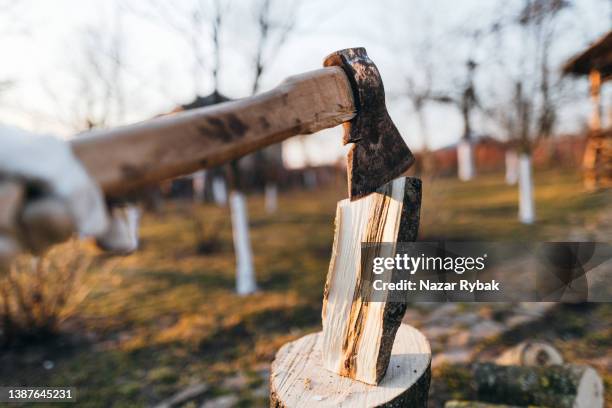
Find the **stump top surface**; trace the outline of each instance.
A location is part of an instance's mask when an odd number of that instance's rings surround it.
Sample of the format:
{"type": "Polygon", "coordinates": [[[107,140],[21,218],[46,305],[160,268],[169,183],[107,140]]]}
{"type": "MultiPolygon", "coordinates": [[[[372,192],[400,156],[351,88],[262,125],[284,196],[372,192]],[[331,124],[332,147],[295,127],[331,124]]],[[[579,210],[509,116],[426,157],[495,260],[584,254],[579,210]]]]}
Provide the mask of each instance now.
{"type": "Polygon", "coordinates": [[[388,369],[379,386],[370,385],[334,374],[323,367],[321,351],[322,336],[320,332],[308,335],[284,345],[278,352],[272,366],[270,382],[273,402],[278,406],[295,407],[375,407],[387,404],[408,392],[422,378],[427,375],[431,360],[431,351],[428,341],[418,330],[403,323],[397,332],[388,369]]]}

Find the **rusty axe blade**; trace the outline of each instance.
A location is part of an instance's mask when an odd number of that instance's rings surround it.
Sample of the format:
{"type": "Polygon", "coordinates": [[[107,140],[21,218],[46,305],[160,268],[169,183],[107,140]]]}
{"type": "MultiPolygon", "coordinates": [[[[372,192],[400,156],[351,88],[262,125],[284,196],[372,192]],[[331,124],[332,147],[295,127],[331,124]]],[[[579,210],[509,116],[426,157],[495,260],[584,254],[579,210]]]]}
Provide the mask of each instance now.
{"type": "Polygon", "coordinates": [[[347,168],[350,200],[354,200],[374,192],[380,187],[405,172],[414,163],[414,157],[395,126],[386,109],[384,88],[380,74],[377,68],[368,56],[364,48],[351,48],[334,52],[324,59],[324,66],[340,66],[346,74],[353,90],[357,114],[348,122],[344,122],[344,144],[354,143],[348,155],[347,168]]]}

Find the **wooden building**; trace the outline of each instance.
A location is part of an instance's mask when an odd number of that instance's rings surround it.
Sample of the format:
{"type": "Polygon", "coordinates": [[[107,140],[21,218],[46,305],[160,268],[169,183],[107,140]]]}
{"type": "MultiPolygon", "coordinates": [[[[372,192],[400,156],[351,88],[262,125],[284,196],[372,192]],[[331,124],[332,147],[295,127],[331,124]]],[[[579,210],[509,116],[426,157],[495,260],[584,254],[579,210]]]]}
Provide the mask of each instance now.
{"type": "Polygon", "coordinates": [[[592,190],[600,188],[607,188],[612,187],[612,106],[607,105],[607,120],[604,124],[604,106],[601,99],[601,90],[604,83],[612,79],[612,30],[595,42],[588,48],[572,58],[562,67],[564,75],[588,76],[590,84],[590,94],[593,107],[590,123],[590,128],[585,149],[583,161],[585,187],[592,190]]]}
{"type": "MultiPolygon", "coordinates": [[[[569,134],[541,140],[534,149],[532,153],[533,164],[535,168],[544,169],[552,167],[574,168],[579,167],[582,161],[585,142],[585,138],[569,134]]],[[[512,143],[500,141],[490,137],[485,136],[471,140],[473,144],[475,170],[477,174],[504,171],[505,161],[506,152],[516,150],[512,143]]],[[[433,168],[433,175],[441,177],[454,177],[457,172],[457,160],[456,145],[452,145],[429,152],[433,168]]],[[[422,161],[422,152],[413,152],[417,158],[416,163],[413,167],[412,174],[419,174],[422,161]]]]}

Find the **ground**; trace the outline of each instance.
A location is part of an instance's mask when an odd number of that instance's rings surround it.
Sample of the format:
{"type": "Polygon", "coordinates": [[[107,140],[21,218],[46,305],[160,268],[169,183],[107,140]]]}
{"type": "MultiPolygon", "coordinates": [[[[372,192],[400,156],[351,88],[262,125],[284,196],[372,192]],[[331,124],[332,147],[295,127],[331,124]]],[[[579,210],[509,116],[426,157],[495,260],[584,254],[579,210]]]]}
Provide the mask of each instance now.
{"type": "MultiPolygon", "coordinates": [[[[77,387],[79,406],[150,406],[194,384],[206,384],[206,390],[198,400],[242,406],[267,406],[267,371],[277,349],[284,343],[319,329],[322,292],[330,255],[336,201],[345,196],[344,185],[319,190],[281,193],[278,213],[266,215],[261,195],[249,197],[250,224],[259,293],[242,298],[234,294],[234,262],[228,209],[182,202],[169,203],[160,214],[146,213],[142,227],[142,251],[116,261],[98,253],[92,275],[103,265],[114,262],[110,275],[97,283],[95,289],[63,327],[62,335],[0,352],[0,385],[44,385],[77,387]]],[[[527,227],[516,222],[517,188],[503,184],[503,174],[484,175],[469,184],[450,179],[424,179],[421,238],[516,240],[550,240],[589,239],[612,242],[611,193],[584,193],[578,175],[568,171],[536,171],[537,224],[527,227]]],[[[509,324],[509,316],[530,308],[526,305],[445,305],[449,310],[435,314],[441,305],[411,305],[406,319],[430,335],[435,357],[451,348],[469,351],[469,358],[485,359],[522,340],[536,338],[550,340],[569,361],[593,365],[605,379],[608,403],[612,403],[610,367],[612,363],[611,333],[612,308],[609,304],[544,308],[530,314],[533,318],[509,324]],[[472,316],[492,322],[480,336],[461,341],[462,332],[469,332],[469,323],[451,320],[459,316],[472,316]],[[452,327],[452,331],[436,330],[437,327],[452,327]]],[[[446,371],[443,360],[433,369],[432,406],[440,406],[445,398],[461,396],[456,377],[446,371]]]]}

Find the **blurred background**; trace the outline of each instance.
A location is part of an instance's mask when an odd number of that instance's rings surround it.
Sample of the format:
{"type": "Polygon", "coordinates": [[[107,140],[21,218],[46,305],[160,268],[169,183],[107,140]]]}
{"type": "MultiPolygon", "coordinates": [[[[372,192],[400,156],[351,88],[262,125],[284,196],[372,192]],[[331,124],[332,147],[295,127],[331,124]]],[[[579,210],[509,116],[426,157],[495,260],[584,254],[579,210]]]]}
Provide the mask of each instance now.
{"type": "MultiPolygon", "coordinates": [[[[612,85],[605,80],[612,78],[612,2],[608,0],[424,1],[170,0],[0,0],[0,136],[18,129],[70,139],[90,129],[118,126],[269,91],[289,75],[320,68],[325,55],[341,48],[364,46],[382,74],[391,116],[418,160],[411,172],[424,179],[420,240],[612,241],[612,85]]],[[[0,385],[76,386],[80,406],[149,406],[165,401],[173,406],[267,406],[269,365],[280,345],[320,328],[321,299],[331,251],[336,202],[347,197],[342,129],[337,128],[311,135],[297,137],[228,165],[187,176],[126,196],[125,215],[130,221],[139,250],[121,258],[100,252],[90,242],[69,242],[38,258],[22,257],[0,279],[0,385]],[[182,391],[191,391],[190,399],[167,401],[182,391]]],[[[449,365],[488,360],[525,340],[542,340],[554,346],[567,362],[591,364],[605,381],[607,402],[612,405],[611,307],[607,304],[420,304],[410,306],[405,321],[424,331],[434,351],[431,405],[439,408],[449,399],[462,397],[459,376],[449,365]]]]}

